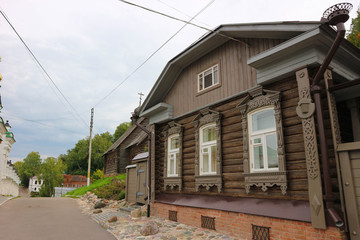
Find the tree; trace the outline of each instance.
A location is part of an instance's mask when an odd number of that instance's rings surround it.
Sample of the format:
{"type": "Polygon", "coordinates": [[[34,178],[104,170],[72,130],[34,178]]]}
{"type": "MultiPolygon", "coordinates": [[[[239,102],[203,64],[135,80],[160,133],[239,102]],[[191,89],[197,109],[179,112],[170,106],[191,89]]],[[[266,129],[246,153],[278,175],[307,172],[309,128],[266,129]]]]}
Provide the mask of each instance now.
{"type": "MultiPolygon", "coordinates": [[[[66,173],[71,174],[87,175],[88,161],[88,154],[89,140],[88,138],[82,139],[78,141],[73,149],[68,150],[66,155],[60,155],[59,157],[64,161],[67,166],[66,173]]],[[[111,146],[112,142],[112,135],[108,132],[103,133],[95,135],[92,142],[91,165],[91,173],[98,169],[103,169],[104,163],[104,159],[103,155],[106,150],[111,146]]]]}
{"type": "Polygon", "coordinates": [[[118,126],[113,135],[113,139],[112,141],[113,143],[123,135],[128,128],[132,125],[131,122],[124,122],[119,125],[118,126]]]}
{"type": "Polygon", "coordinates": [[[66,168],[66,167],[62,160],[58,158],[59,159],[56,159],[52,157],[47,157],[44,161],[41,166],[40,171],[38,175],[39,179],[43,179],[43,183],[40,190],[40,196],[43,197],[49,197],[54,195],[55,191],[55,187],[61,186],[64,180],[63,178],[63,174],[66,168]]]}
{"type": "Polygon", "coordinates": [[[29,179],[33,176],[38,175],[41,164],[41,160],[40,156],[38,152],[32,152],[30,153],[29,153],[25,159],[24,159],[22,164],[18,163],[17,165],[18,169],[18,174],[19,172],[21,182],[24,187],[28,187],[29,185],[29,179]]]}
{"type": "MultiPolygon", "coordinates": [[[[23,182],[22,179],[22,174],[24,162],[20,161],[18,161],[14,163],[14,167],[21,181],[22,182],[23,182]]],[[[23,186],[23,183],[22,184],[23,186]]]]}
{"type": "Polygon", "coordinates": [[[348,40],[358,48],[360,48],[360,10],[358,10],[357,13],[357,17],[353,19],[352,18],[351,30],[350,34],[347,36],[347,40],[348,40]]]}

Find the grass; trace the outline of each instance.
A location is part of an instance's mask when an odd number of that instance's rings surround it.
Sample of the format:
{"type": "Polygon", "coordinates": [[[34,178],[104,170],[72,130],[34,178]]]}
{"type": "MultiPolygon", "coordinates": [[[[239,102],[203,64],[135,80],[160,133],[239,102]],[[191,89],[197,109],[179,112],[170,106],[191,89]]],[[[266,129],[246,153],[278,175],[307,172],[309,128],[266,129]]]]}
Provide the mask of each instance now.
{"type": "Polygon", "coordinates": [[[84,195],[85,193],[89,191],[94,192],[95,190],[105,186],[110,185],[114,180],[112,179],[125,180],[126,178],[126,174],[122,174],[117,176],[100,179],[92,183],[88,186],[81,187],[74,190],[66,194],[67,197],[76,197],[84,195]]]}

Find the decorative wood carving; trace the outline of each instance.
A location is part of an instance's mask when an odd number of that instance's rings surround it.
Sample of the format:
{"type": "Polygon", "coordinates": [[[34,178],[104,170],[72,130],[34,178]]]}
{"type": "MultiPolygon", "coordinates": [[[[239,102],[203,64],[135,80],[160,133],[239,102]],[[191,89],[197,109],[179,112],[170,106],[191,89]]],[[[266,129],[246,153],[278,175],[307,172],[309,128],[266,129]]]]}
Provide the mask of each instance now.
{"type": "MultiPolygon", "coordinates": [[[[304,141],[305,153],[307,169],[309,198],[311,206],[310,211],[311,212],[312,226],[316,228],[322,229],[326,229],[326,225],[325,218],[323,202],[322,190],[320,174],[320,169],[316,135],[315,124],[313,115],[305,116],[299,116],[302,120],[302,124],[304,141]]],[[[296,72],[296,77],[298,85],[299,98],[299,102],[305,99],[309,102],[312,102],[310,91],[310,82],[307,69],[306,68],[296,72]]]]}
{"type": "Polygon", "coordinates": [[[168,125],[164,131],[163,134],[165,137],[165,151],[164,172],[164,190],[166,191],[167,187],[169,187],[173,190],[177,185],[180,192],[181,190],[182,192],[182,160],[183,138],[183,129],[181,125],[176,123],[173,121],[168,123],[168,125]],[[174,134],[179,134],[179,159],[177,159],[177,168],[178,176],[172,177],[167,177],[168,150],[168,137],[174,134]]]}
{"type": "Polygon", "coordinates": [[[286,195],[287,186],[287,182],[285,166],[285,151],[283,137],[283,132],[280,99],[280,92],[268,90],[264,90],[261,85],[249,91],[249,95],[244,98],[238,105],[237,107],[240,111],[242,116],[243,142],[243,161],[245,181],[245,191],[249,194],[251,186],[261,187],[264,192],[270,187],[276,185],[280,187],[282,194],[286,195]],[[251,173],[250,169],[249,154],[248,123],[247,121],[248,113],[254,110],[266,106],[273,106],[275,118],[277,134],[278,152],[279,171],[273,172],[251,173]]]}
{"type": "Polygon", "coordinates": [[[221,115],[219,112],[213,111],[207,108],[200,110],[200,113],[194,118],[195,136],[196,149],[195,152],[195,183],[196,191],[199,191],[199,187],[204,187],[208,190],[213,186],[217,186],[218,192],[222,192],[222,164],[221,141],[221,115]],[[199,129],[204,125],[208,124],[211,123],[216,123],[215,129],[217,138],[216,140],[217,144],[216,167],[216,175],[200,175],[199,165],[200,165],[199,129]]]}

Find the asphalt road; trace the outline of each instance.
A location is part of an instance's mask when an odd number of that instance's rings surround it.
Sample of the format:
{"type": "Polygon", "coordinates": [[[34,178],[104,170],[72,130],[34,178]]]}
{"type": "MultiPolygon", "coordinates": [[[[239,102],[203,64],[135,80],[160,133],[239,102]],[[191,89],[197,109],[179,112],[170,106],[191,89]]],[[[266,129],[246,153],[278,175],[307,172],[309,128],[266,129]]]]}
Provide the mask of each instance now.
{"type": "Polygon", "coordinates": [[[115,238],[112,234],[108,232],[88,216],[81,213],[75,199],[65,198],[19,198],[8,201],[0,206],[0,239],[3,240],[60,240],[66,239],[69,240],[79,240],[84,239],[89,240],[93,239],[100,240],[114,240],[115,238]]]}

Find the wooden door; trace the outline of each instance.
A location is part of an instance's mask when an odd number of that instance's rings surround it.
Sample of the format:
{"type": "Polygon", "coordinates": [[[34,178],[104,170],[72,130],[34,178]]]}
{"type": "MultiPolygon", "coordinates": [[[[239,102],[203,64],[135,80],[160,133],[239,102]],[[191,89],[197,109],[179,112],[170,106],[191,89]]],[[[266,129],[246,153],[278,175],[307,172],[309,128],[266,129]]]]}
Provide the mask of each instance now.
{"type": "Polygon", "coordinates": [[[147,174],[146,173],[147,167],[147,163],[146,161],[144,162],[137,163],[136,172],[137,170],[137,183],[136,198],[136,202],[145,204],[146,202],[145,198],[147,197],[147,190],[146,185],[147,183],[146,178],[147,174]]]}
{"type": "Polygon", "coordinates": [[[339,144],[337,149],[339,156],[340,164],[342,175],[342,182],[345,200],[345,203],[349,233],[351,240],[360,240],[360,142],[353,142],[347,143],[339,144]]]}
{"type": "Polygon", "coordinates": [[[127,168],[127,179],[126,194],[126,198],[127,202],[131,202],[135,203],[136,201],[137,182],[137,177],[136,166],[135,166],[131,168],[127,168]]]}

